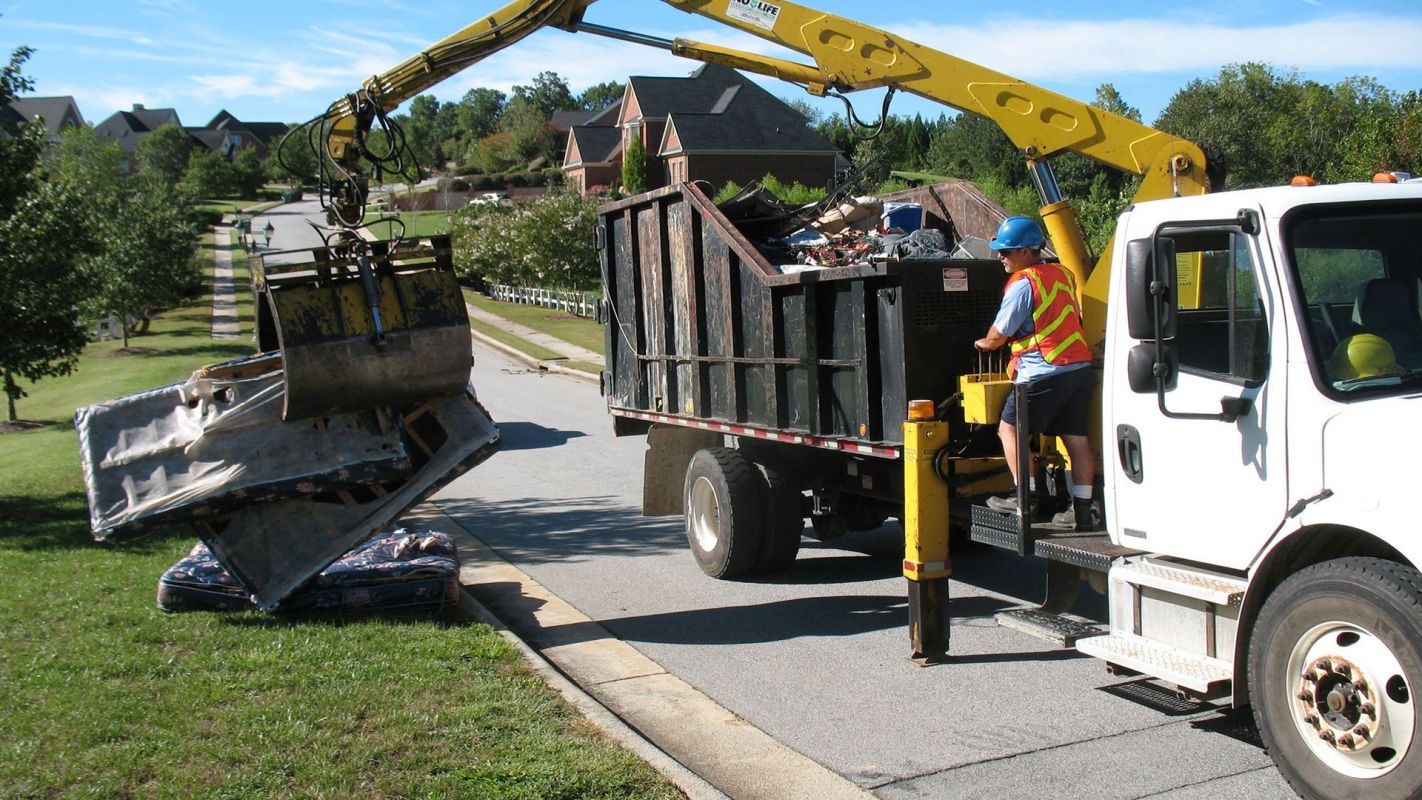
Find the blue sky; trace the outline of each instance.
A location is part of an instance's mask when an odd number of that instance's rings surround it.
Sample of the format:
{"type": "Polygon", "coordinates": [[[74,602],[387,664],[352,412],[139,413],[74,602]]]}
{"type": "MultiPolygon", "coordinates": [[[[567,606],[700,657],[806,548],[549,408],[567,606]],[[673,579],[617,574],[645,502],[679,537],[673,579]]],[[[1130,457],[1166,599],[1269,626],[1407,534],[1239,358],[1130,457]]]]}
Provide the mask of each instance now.
{"type": "MultiPolygon", "coordinates": [[[[238,0],[0,0],[0,46],[7,52],[22,44],[36,48],[26,72],[36,80],[35,95],[74,95],[87,121],[96,122],[135,103],[177,109],[186,125],[202,125],[223,107],[245,120],[303,121],[368,78],[503,4],[495,0],[238,0]]],[[[1110,1],[1022,3],[818,0],[807,5],[857,20],[1086,101],[1103,81],[1113,83],[1150,123],[1176,91],[1193,78],[1214,76],[1224,64],[1255,60],[1297,69],[1308,79],[1331,83],[1351,75],[1370,75],[1396,91],[1422,88],[1422,5],[1415,0],[1360,3],[1329,0],[1201,0],[1190,6],[1110,1]]],[[[599,82],[637,75],[683,75],[697,65],[653,49],[549,29],[476,65],[429,91],[444,101],[456,100],[473,85],[507,90],[548,69],[565,76],[575,92],[599,82]]],[[[668,38],[677,36],[804,60],[759,40],[654,0],[599,0],[586,13],[587,21],[668,38]]],[[[918,98],[899,98],[892,111],[936,116],[941,107],[918,98]]],[[[875,95],[856,97],[860,117],[871,118],[879,107],[875,95]]],[[[783,97],[806,97],[795,87],[769,80],[764,85],[783,97]]]]}

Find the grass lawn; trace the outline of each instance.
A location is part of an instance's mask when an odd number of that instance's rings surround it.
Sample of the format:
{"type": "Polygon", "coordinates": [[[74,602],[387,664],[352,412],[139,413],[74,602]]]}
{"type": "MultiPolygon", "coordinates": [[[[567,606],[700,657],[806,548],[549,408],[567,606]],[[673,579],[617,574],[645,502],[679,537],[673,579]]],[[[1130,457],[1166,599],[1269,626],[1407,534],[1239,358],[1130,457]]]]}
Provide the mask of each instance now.
{"type": "Polygon", "coordinates": [[[602,353],[604,345],[603,327],[593,320],[574,316],[561,311],[541,307],[496,301],[476,292],[466,289],[464,293],[467,301],[477,307],[597,353],[602,353]]]}
{"type": "Polygon", "coordinates": [[[267,198],[254,197],[252,198],[202,199],[198,201],[198,207],[215,210],[225,213],[232,213],[252,207],[257,207],[253,214],[282,204],[280,200],[271,200],[267,198]]]}
{"type": "MultiPolygon", "coordinates": [[[[444,211],[420,211],[418,212],[399,212],[399,216],[405,224],[405,236],[426,236],[447,233],[449,224],[448,213],[444,211]]],[[[378,223],[370,226],[369,230],[384,240],[392,238],[399,229],[392,223],[378,223]]],[[[389,215],[375,214],[368,214],[366,218],[367,222],[389,215]]]]}
{"type": "MultiPolygon", "coordinates": [[[[250,339],[213,342],[207,298],[155,320],[152,334],[134,338],[126,355],[117,341],[92,344],[74,375],[39,382],[19,404],[22,417],[60,421],[56,425],[0,435],[0,679],[12,700],[0,706],[0,797],[390,797],[570,798],[677,797],[678,793],[640,761],[608,743],[525,668],[517,653],[487,627],[425,616],[270,616],[255,612],[164,614],[153,605],[156,580],[195,540],[187,531],[160,533],[119,549],[91,541],[71,415],[77,406],[179,380],[199,365],[250,353],[250,339]]],[[[252,309],[239,286],[241,322],[249,335],[252,309]]],[[[245,260],[238,251],[238,280],[245,278],[245,260]]]]}

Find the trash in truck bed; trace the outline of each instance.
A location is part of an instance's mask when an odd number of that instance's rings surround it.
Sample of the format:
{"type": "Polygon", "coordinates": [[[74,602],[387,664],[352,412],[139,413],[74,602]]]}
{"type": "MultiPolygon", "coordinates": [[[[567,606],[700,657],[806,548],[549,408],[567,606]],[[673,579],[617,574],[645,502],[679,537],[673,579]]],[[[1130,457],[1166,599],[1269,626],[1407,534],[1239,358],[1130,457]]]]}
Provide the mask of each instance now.
{"type": "Polygon", "coordinates": [[[728,222],[782,275],[816,269],[854,266],[880,262],[910,260],[993,259],[991,251],[985,255],[975,244],[983,240],[971,234],[980,231],[989,235],[1007,214],[972,185],[958,180],[899,192],[879,197],[866,195],[799,207],[784,204],[772,193],[755,184],[716,206],[728,222]]]}

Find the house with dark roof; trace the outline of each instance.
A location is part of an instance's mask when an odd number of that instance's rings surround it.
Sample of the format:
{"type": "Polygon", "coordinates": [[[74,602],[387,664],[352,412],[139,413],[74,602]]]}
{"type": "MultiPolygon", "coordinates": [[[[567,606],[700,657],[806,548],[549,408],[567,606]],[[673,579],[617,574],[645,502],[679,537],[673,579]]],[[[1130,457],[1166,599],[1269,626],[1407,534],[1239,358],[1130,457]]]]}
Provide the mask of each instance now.
{"type": "Polygon", "coordinates": [[[206,126],[200,128],[183,126],[176,110],[171,108],[148,109],[141,104],[135,104],[130,111],[118,111],[94,127],[100,135],[119,141],[126,153],[133,154],[142,139],[164,125],[178,125],[193,139],[195,145],[205,147],[231,160],[241,148],[254,147],[262,158],[269,157],[273,144],[290,129],[286,124],[269,122],[243,122],[225,110],[220,111],[206,126]]]}
{"type": "Polygon", "coordinates": [[[255,147],[262,158],[266,158],[289,129],[288,124],[277,122],[242,122],[224,108],[203,128],[188,128],[189,132],[210,148],[230,158],[238,150],[244,147],[255,147]]]}
{"type": "Polygon", "coordinates": [[[133,154],[142,138],[163,126],[169,124],[183,126],[176,110],[172,108],[149,109],[141,104],[134,104],[130,111],[118,111],[95,126],[95,132],[102,136],[118,141],[127,154],[133,154]]]}
{"type": "Polygon", "coordinates": [[[649,188],[693,180],[705,180],[718,187],[729,181],[745,184],[771,173],[783,181],[821,187],[834,179],[839,150],[809,128],[801,114],[731,68],[708,64],[684,78],[634,76],[629,79],[614,120],[604,115],[598,124],[582,124],[570,130],[564,170],[585,194],[591,187],[608,185],[619,176],[623,155],[634,136],[641,139],[645,156],[644,170],[649,188]]]}
{"type": "Polygon", "coordinates": [[[0,111],[0,135],[5,135],[4,131],[21,122],[42,121],[46,129],[46,139],[51,142],[57,142],[63,128],[84,126],[85,122],[72,96],[57,96],[55,97],[19,97],[12,99],[10,103],[0,111]]]}

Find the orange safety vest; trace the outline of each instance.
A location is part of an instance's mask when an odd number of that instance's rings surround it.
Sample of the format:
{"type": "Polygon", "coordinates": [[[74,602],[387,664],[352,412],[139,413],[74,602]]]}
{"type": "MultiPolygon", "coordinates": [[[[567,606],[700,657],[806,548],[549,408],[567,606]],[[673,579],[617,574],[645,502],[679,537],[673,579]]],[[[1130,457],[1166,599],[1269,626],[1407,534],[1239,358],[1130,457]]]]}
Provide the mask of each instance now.
{"type": "Polygon", "coordinates": [[[1072,275],[1057,263],[1041,262],[1016,273],[1009,278],[1004,290],[1017,280],[1026,278],[1030,281],[1033,298],[1033,332],[1011,341],[1011,358],[1008,368],[1009,377],[1015,375],[1017,363],[1022,354],[1038,350],[1046,362],[1053,365],[1064,365],[1091,361],[1092,357],[1085,338],[1072,275]]]}

